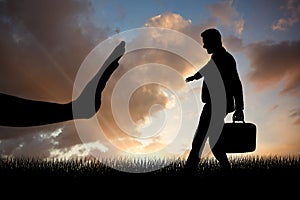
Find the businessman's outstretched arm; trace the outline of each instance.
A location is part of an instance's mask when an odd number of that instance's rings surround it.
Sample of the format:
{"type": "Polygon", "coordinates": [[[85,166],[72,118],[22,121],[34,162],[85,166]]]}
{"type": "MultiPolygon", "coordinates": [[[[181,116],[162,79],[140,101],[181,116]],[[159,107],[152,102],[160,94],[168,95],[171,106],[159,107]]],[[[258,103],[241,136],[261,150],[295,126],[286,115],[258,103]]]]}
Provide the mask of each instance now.
{"type": "Polygon", "coordinates": [[[198,79],[202,78],[202,76],[199,71],[197,72],[193,75],[186,78],[185,80],[186,82],[190,82],[194,80],[198,80],[198,79]]]}
{"type": "Polygon", "coordinates": [[[77,99],[66,104],[62,104],[50,102],[30,100],[10,95],[0,93],[0,126],[24,127],[35,126],[57,123],[77,119],[87,119],[95,115],[101,106],[101,94],[105,87],[106,83],[112,74],[119,65],[118,61],[121,58],[125,51],[125,42],[122,41],[113,51],[97,73],[87,85],[77,99]],[[74,119],[73,110],[73,104],[80,106],[82,106],[82,113],[77,113],[74,119]],[[84,106],[90,107],[90,105],[84,105],[90,102],[88,98],[92,98],[94,105],[94,109],[85,109],[84,106]],[[102,73],[101,69],[105,69],[103,73],[102,73]]]}

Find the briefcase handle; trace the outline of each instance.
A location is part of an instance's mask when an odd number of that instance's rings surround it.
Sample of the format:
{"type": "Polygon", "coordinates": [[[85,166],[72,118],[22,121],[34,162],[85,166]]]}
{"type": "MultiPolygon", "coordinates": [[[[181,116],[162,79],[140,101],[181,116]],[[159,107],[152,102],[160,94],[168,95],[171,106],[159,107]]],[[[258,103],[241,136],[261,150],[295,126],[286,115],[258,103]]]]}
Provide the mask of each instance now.
{"type": "Polygon", "coordinates": [[[234,119],[233,115],[232,118],[233,123],[237,122],[238,121],[245,123],[244,117],[242,120],[238,120],[234,119]]]}
{"type": "Polygon", "coordinates": [[[242,121],[241,122],[245,123],[245,120],[233,120],[233,124],[234,123],[238,121],[242,121]]]}

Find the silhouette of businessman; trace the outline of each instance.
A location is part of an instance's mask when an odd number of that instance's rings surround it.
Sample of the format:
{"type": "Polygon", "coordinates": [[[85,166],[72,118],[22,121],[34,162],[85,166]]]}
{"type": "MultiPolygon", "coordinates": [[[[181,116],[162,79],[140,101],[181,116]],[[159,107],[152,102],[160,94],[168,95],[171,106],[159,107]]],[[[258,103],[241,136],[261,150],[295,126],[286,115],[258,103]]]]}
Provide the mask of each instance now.
{"type": "Polygon", "coordinates": [[[121,58],[125,51],[125,42],[121,41],[115,48],[97,73],[86,86],[78,98],[73,101],[64,104],[26,99],[6,94],[0,93],[0,126],[25,127],[43,125],[61,122],[75,119],[87,119],[93,117],[99,109],[101,105],[101,94],[106,85],[106,83],[114,71],[119,65],[118,61],[121,58]],[[79,113],[74,117],[72,109],[74,105],[82,106],[79,113]],[[84,109],[91,106],[85,104],[90,103],[89,98],[94,99],[95,109],[84,109]],[[105,69],[102,74],[102,68],[105,69]]]}
{"type": "MultiPolygon", "coordinates": [[[[205,48],[208,54],[212,54],[211,58],[212,58],[218,69],[223,80],[226,95],[227,105],[226,113],[224,119],[228,113],[233,113],[233,119],[237,121],[244,121],[244,106],[242,84],[239,77],[237,69],[236,62],[233,56],[223,47],[222,42],[221,33],[217,29],[211,28],[202,32],[201,35],[203,43],[203,48],[205,48]]],[[[189,172],[195,172],[198,166],[205,141],[209,136],[207,133],[210,122],[211,116],[211,100],[209,92],[207,85],[205,81],[205,77],[198,71],[192,76],[186,78],[186,82],[187,82],[199,79],[203,77],[203,85],[202,90],[201,99],[204,104],[202,112],[200,116],[199,123],[194,137],[192,143],[192,148],[189,154],[186,162],[185,169],[189,172]]],[[[225,151],[216,145],[212,146],[210,142],[210,147],[214,156],[218,161],[222,170],[227,170],[231,168],[230,163],[227,156],[225,151]]]]}

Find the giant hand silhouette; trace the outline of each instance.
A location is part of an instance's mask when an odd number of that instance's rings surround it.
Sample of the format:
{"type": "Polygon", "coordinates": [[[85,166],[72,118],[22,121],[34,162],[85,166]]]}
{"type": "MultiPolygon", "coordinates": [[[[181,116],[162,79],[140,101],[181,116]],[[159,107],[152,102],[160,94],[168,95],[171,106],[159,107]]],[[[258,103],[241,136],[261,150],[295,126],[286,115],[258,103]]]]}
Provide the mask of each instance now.
{"type": "Polygon", "coordinates": [[[0,93],[0,126],[24,127],[44,125],[49,124],[62,122],[75,119],[86,119],[95,115],[101,106],[101,95],[105,87],[106,83],[112,74],[119,65],[118,61],[121,58],[125,51],[125,42],[122,41],[112,52],[94,77],[90,81],[76,100],[63,104],[51,102],[31,100],[6,94],[0,93]],[[79,108],[79,112],[73,113],[73,108],[79,108]]]}
{"type": "Polygon", "coordinates": [[[101,96],[107,82],[111,76],[112,74],[119,65],[118,61],[121,58],[125,51],[125,42],[123,41],[119,43],[119,44],[112,52],[98,72],[93,78],[87,85],[78,98],[73,102],[74,106],[72,106],[76,109],[75,118],[84,118],[86,119],[91,117],[96,113],[97,113],[101,105],[101,96]],[[94,108],[89,105],[95,104],[94,108]]]}

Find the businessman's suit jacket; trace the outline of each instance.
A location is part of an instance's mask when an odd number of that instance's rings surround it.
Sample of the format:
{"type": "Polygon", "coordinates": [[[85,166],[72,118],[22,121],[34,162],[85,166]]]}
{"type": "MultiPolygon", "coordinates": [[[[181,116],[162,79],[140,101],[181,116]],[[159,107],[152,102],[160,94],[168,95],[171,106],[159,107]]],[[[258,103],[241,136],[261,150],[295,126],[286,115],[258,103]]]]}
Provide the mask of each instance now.
{"type": "MultiPolygon", "coordinates": [[[[227,51],[226,51],[224,47],[222,47],[212,55],[212,59],[215,63],[220,73],[223,80],[226,94],[227,104],[227,113],[233,112],[235,110],[244,110],[243,93],[242,86],[237,70],[236,62],[233,56],[227,51]]],[[[204,79],[202,93],[202,102],[207,103],[211,103],[210,98],[209,91],[205,82],[205,76],[204,79]]]]}

